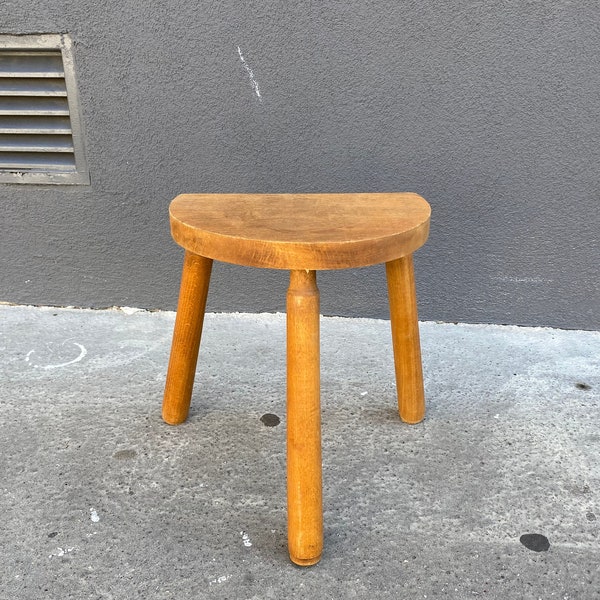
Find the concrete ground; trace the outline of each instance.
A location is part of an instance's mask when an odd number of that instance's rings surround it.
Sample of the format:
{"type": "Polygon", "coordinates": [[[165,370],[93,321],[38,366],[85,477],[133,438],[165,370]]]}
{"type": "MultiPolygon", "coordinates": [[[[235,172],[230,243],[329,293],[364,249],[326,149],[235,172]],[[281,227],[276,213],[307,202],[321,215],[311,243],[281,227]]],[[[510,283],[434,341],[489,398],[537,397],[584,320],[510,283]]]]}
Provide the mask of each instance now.
{"type": "Polygon", "coordinates": [[[173,428],[161,422],[160,407],[174,314],[120,310],[98,311],[0,306],[0,599],[128,599],[449,598],[568,599],[600,597],[600,332],[425,323],[421,326],[428,413],[425,422],[410,427],[397,419],[389,325],[386,321],[328,318],[322,319],[322,395],[325,549],[321,564],[307,569],[291,565],[286,552],[284,315],[207,315],[191,415],[186,424],[173,428]]]}

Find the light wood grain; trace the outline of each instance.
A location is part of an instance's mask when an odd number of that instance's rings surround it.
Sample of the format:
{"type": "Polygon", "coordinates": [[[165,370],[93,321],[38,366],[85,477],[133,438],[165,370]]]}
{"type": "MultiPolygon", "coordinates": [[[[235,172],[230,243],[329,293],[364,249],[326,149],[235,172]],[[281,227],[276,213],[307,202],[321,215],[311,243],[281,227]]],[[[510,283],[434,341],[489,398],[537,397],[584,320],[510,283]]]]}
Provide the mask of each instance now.
{"type": "Polygon", "coordinates": [[[164,421],[172,425],[179,424],[186,420],[189,411],[206,304],[212,266],[212,259],[185,252],[178,305],[164,394],[162,414],[164,421]]]}
{"type": "Polygon", "coordinates": [[[290,275],[290,285],[287,296],[287,453],[288,491],[288,542],[290,558],[294,563],[305,566],[314,564],[320,560],[323,544],[320,409],[319,293],[316,283],[316,273],[312,271],[292,271],[290,275]]]}
{"type": "Polygon", "coordinates": [[[412,255],[386,263],[386,269],[396,378],[399,412],[401,419],[406,422],[412,424],[420,422],[425,417],[425,405],[416,296],[412,255]]]}
{"type": "Polygon", "coordinates": [[[174,199],[170,206],[171,232],[177,243],[196,254],[235,264],[278,269],[341,269],[371,265],[385,262],[410,254],[426,241],[429,229],[430,207],[424,199],[414,193],[366,193],[362,194],[183,194],[174,199]]]}

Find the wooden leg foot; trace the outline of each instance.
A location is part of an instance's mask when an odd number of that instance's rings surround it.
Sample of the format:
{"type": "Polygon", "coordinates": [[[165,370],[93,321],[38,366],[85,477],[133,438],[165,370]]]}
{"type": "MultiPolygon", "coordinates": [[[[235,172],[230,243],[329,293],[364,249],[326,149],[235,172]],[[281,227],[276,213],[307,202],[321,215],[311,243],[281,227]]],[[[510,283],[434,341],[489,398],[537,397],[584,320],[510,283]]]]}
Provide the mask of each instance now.
{"type": "Polygon", "coordinates": [[[186,251],[184,261],[178,306],[165,387],[162,415],[165,422],[172,425],[180,424],[187,419],[190,404],[208,291],[212,264],[212,260],[186,251]]]}
{"type": "Polygon", "coordinates": [[[416,296],[412,256],[409,255],[393,261],[386,263],[389,302],[399,410],[400,416],[404,422],[413,424],[422,421],[425,415],[425,405],[418,320],[416,296]]]}
{"type": "Polygon", "coordinates": [[[320,409],[319,293],[316,283],[316,271],[291,271],[289,288],[287,296],[287,461],[288,483],[288,541],[290,558],[296,565],[307,566],[317,563],[321,556],[323,544],[320,409]]]}

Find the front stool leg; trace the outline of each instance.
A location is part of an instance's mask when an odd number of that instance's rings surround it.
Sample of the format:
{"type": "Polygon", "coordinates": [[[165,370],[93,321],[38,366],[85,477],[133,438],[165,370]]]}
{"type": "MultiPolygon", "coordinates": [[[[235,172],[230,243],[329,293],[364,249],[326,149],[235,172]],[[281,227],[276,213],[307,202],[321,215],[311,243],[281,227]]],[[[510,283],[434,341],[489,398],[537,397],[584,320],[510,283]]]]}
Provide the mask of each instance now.
{"type": "Polygon", "coordinates": [[[166,380],[162,411],[164,422],[173,425],[179,424],[186,420],[189,411],[207,298],[213,260],[185,251],[179,298],[170,357],[166,380]]]}
{"type": "Polygon", "coordinates": [[[416,296],[412,255],[410,255],[386,263],[386,269],[394,356],[399,410],[400,416],[403,421],[412,424],[420,422],[425,417],[425,405],[418,320],[416,296]]]}
{"type": "Polygon", "coordinates": [[[288,542],[290,558],[294,563],[304,566],[315,564],[320,560],[323,544],[322,491],[320,416],[320,382],[319,297],[315,271],[293,270],[290,274],[290,285],[287,296],[287,436],[288,542]]]}

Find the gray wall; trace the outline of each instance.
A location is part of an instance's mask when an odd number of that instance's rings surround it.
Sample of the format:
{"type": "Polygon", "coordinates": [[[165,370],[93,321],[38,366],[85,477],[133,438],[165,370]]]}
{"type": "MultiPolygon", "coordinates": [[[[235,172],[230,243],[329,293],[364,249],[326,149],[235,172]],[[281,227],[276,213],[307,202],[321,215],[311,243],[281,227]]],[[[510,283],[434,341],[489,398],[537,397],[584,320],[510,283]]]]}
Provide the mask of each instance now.
{"type": "MultiPolygon", "coordinates": [[[[167,208],[170,198],[183,191],[222,192],[415,191],[426,197],[434,209],[429,243],[416,254],[421,319],[486,322],[600,329],[599,259],[600,65],[600,11],[593,1],[501,2],[306,1],[219,2],[172,0],[117,0],[93,1],[1,0],[0,33],[69,32],[73,37],[92,185],[63,187],[0,184],[0,300],[18,303],[89,306],[124,305],[174,309],[182,254],[169,238],[167,208]],[[263,101],[258,99],[237,50],[239,46],[258,83],[263,101]]],[[[282,311],[288,274],[217,265],[208,306],[211,311],[282,311]]],[[[386,317],[387,308],[382,268],[321,274],[322,310],[327,314],[386,317]]]]}

